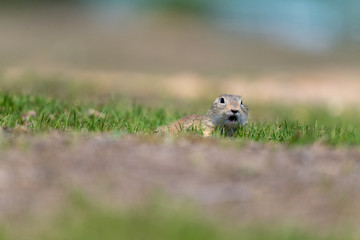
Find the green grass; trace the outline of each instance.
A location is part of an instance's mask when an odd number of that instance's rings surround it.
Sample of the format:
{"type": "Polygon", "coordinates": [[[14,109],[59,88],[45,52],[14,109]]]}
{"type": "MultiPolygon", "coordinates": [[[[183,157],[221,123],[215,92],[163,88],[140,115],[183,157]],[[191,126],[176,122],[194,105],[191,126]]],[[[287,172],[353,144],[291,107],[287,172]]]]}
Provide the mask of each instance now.
{"type": "Polygon", "coordinates": [[[211,240],[236,240],[240,239],[253,240],[328,240],[342,239],[345,240],[355,239],[351,231],[345,232],[330,230],[311,230],[304,227],[286,224],[276,223],[266,224],[249,224],[245,225],[240,223],[210,219],[194,207],[177,202],[166,200],[157,199],[147,204],[144,204],[132,209],[122,210],[91,203],[82,196],[71,197],[70,204],[65,207],[60,213],[42,225],[35,221],[27,227],[31,229],[29,232],[23,229],[3,229],[3,235],[0,235],[0,239],[4,239],[71,240],[78,240],[82,239],[91,240],[96,240],[100,239],[104,240],[121,239],[141,240],[145,239],[150,240],[198,240],[202,239],[211,240]],[[15,233],[11,231],[18,231],[15,233]]]}
{"type": "MultiPolygon", "coordinates": [[[[175,110],[169,111],[162,108],[149,108],[142,105],[111,101],[101,104],[90,102],[83,103],[71,101],[67,101],[50,98],[17,94],[0,94],[0,126],[12,128],[25,127],[34,133],[51,130],[82,132],[115,132],[137,134],[151,134],[158,126],[167,124],[185,114],[175,110]],[[29,114],[34,112],[37,114],[29,114]]],[[[360,132],[356,125],[360,120],[359,112],[346,111],[340,116],[335,116],[325,108],[311,107],[306,108],[302,107],[293,108],[279,107],[265,108],[261,106],[252,106],[250,113],[258,117],[236,133],[235,138],[242,140],[249,140],[263,142],[271,142],[293,144],[309,144],[317,142],[333,145],[360,146],[360,132]],[[259,119],[262,113],[267,119],[259,119]]],[[[218,131],[214,136],[220,136],[218,131]]]]}
{"type": "MultiPolygon", "coordinates": [[[[4,94],[0,94],[0,125],[4,127],[11,127],[26,126],[29,130],[42,131],[54,129],[59,130],[84,131],[90,132],[109,131],[120,131],[130,133],[150,133],[158,126],[165,123],[165,121],[168,117],[166,112],[162,109],[146,109],[140,105],[133,104],[131,107],[124,104],[112,102],[105,104],[89,104],[73,103],[42,97],[4,94]],[[32,111],[36,111],[36,115],[27,114],[32,111]]],[[[175,112],[172,116],[179,116],[175,112]]]]}
{"type": "Polygon", "coordinates": [[[273,142],[293,144],[308,144],[316,142],[324,143],[330,145],[360,145],[360,130],[338,126],[334,127],[331,127],[323,125],[319,126],[317,123],[313,124],[305,124],[297,121],[295,122],[284,120],[284,121],[272,124],[251,123],[242,130],[239,131],[236,136],[240,138],[250,139],[261,142],[273,142]]]}

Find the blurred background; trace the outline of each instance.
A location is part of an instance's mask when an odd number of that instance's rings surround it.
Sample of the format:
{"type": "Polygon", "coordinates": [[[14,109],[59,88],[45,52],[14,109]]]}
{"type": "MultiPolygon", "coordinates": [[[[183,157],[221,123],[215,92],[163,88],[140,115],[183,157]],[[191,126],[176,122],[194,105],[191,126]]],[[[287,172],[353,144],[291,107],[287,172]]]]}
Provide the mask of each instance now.
{"type": "MultiPolygon", "coordinates": [[[[252,220],[264,216],[273,222],[273,216],[309,217],[308,225],[317,220],[325,225],[333,219],[341,224],[357,223],[358,185],[358,148],[347,153],[322,147],[327,138],[359,146],[360,96],[360,0],[106,0],[0,0],[0,92],[23,93],[32,96],[42,95],[70,102],[69,107],[63,108],[55,102],[51,108],[36,112],[32,108],[29,96],[16,101],[19,106],[25,100],[30,111],[21,113],[13,107],[14,103],[4,94],[4,103],[12,111],[6,117],[18,125],[17,118],[22,119],[21,127],[28,123],[27,118],[37,118],[39,124],[54,118],[53,107],[59,114],[59,124],[66,127],[71,115],[76,120],[77,110],[71,106],[91,106],[84,122],[99,123],[103,132],[106,116],[88,103],[115,103],[115,121],[124,122],[123,126],[135,119],[134,135],[138,135],[137,126],[146,126],[148,107],[155,110],[155,117],[169,121],[189,113],[205,113],[217,96],[224,93],[242,95],[243,101],[249,108],[249,124],[262,135],[274,128],[274,136],[282,133],[283,120],[288,119],[306,124],[294,124],[294,141],[316,142],[312,147],[282,153],[288,147],[268,145],[272,137],[260,144],[249,142],[249,147],[241,149],[240,158],[247,161],[237,161],[240,152],[225,148],[233,139],[208,144],[197,138],[176,142],[158,141],[152,138],[139,140],[127,135],[127,130],[111,130],[116,137],[125,137],[118,141],[98,135],[75,144],[67,130],[50,132],[49,137],[42,140],[5,140],[6,128],[0,128],[0,146],[17,148],[24,152],[9,151],[1,162],[0,188],[10,193],[3,195],[4,206],[21,206],[21,211],[58,209],[58,190],[81,187],[94,196],[101,196],[113,203],[122,198],[133,204],[133,198],[141,198],[154,189],[164,189],[172,196],[190,196],[209,210],[218,204],[233,215],[252,220]],[[46,200],[56,203],[44,209],[46,200]],[[35,203],[32,209],[25,202],[35,203]]],[[[93,233],[102,225],[119,231],[141,233],[132,219],[124,224],[133,231],[117,227],[90,212],[91,218],[84,215],[87,236],[78,239],[99,239],[93,233]]],[[[173,229],[176,235],[183,230],[181,223],[168,221],[159,215],[163,222],[157,225],[161,231],[169,229],[165,224],[181,227],[173,229]]],[[[157,216],[152,214],[153,206],[149,204],[150,214],[139,215],[141,225],[149,215],[149,223],[156,222],[157,216]]],[[[65,218],[65,234],[74,234],[72,223],[65,218]]],[[[214,235],[210,228],[205,228],[204,233],[214,235]]],[[[105,105],[106,112],[110,112],[113,105],[105,105]]],[[[263,239],[280,239],[268,237],[265,231],[263,239]]],[[[194,239],[209,239],[200,235],[194,239]]],[[[0,115],[5,111],[1,106],[0,115]]],[[[194,232],[199,228],[195,223],[194,232]]]]}
{"type": "Polygon", "coordinates": [[[359,103],[360,77],[360,2],[355,0],[340,1],[336,0],[222,0],[117,0],[2,0],[0,14],[0,63],[1,85],[3,90],[39,91],[45,93],[61,94],[76,86],[78,92],[108,96],[116,94],[143,99],[179,98],[183,100],[212,99],[224,92],[244,95],[249,103],[316,103],[325,104],[336,111],[359,103]]]}

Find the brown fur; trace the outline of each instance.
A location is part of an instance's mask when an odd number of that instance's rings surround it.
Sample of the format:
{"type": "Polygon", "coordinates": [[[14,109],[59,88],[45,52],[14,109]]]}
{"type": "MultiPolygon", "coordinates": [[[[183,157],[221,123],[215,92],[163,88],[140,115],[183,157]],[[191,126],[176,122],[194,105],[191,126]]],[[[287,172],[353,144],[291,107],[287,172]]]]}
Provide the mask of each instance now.
{"type": "Polygon", "coordinates": [[[210,136],[212,132],[218,128],[221,128],[224,133],[229,136],[233,135],[239,127],[245,125],[247,122],[248,110],[246,106],[242,104],[242,97],[235,95],[221,95],[214,101],[213,105],[206,115],[198,115],[194,114],[186,116],[170,124],[170,125],[161,127],[156,130],[156,132],[161,133],[177,133],[186,130],[190,129],[201,130],[204,136],[210,136]],[[237,121],[233,121],[229,120],[229,117],[236,117],[237,121]],[[223,99],[224,103],[221,103],[223,99]]]}

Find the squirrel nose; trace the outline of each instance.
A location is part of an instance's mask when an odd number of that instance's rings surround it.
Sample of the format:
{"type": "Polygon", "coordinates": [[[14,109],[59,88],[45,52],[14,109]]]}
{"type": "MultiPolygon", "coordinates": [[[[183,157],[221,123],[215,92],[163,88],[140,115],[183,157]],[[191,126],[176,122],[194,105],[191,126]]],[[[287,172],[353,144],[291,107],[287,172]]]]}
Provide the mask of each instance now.
{"type": "Polygon", "coordinates": [[[235,110],[231,109],[231,112],[235,114],[239,112],[239,110],[235,110]]]}

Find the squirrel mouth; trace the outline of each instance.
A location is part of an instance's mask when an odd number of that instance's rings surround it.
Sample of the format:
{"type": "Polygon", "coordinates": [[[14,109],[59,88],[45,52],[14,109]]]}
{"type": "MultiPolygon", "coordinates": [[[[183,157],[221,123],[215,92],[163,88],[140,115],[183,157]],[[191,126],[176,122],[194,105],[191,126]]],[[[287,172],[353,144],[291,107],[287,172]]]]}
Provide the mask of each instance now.
{"type": "Polygon", "coordinates": [[[232,122],[236,122],[238,119],[238,117],[234,115],[232,116],[231,116],[227,119],[232,122]]]}

